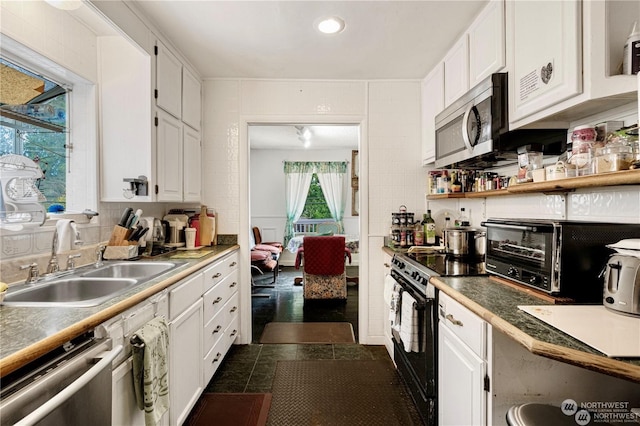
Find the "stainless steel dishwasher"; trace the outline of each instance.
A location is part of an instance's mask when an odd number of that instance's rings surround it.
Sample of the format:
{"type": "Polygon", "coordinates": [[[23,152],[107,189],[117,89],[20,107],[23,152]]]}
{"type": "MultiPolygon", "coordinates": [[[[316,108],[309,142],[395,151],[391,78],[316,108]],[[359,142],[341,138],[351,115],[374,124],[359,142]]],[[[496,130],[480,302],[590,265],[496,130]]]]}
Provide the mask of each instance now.
{"type": "Polygon", "coordinates": [[[111,424],[111,411],[112,397],[111,393],[112,369],[112,362],[122,349],[121,345],[112,348],[111,339],[95,339],[91,332],[68,343],[26,366],[2,378],[2,384],[0,394],[0,416],[2,424],[29,425],[87,425],[98,426],[111,424]]]}

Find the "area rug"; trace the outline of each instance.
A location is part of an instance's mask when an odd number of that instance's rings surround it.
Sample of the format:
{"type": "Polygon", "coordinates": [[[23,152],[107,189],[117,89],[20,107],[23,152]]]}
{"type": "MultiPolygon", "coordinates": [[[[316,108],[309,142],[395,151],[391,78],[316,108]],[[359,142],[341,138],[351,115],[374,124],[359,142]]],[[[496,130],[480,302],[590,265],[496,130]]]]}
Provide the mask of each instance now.
{"type": "Polygon", "coordinates": [[[401,379],[390,360],[307,360],[303,361],[278,361],[272,387],[273,397],[268,422],[268,426],[303,425],[376,425],[385,426],[396,425],[400,426],[422,425],[419,415],[401,379]]]}
{"type": "Polygon", "coordinates": [[[307,322],[303,323],[283,322],[271,322],[266,324],[260,339],[260,343],[275,344],[307,344],[340,343],[355,343],[354,333],[351,323],[345,322],[307,322]]]}
{"type": "Polygon", "coordinates": [[[199,400],[187,419],[184,425],[191,426],[208,426],[212,425],[221,426],[262,426],[266,425],[272,398],[272,394],[268,393],[204,393],[199,400]]]}

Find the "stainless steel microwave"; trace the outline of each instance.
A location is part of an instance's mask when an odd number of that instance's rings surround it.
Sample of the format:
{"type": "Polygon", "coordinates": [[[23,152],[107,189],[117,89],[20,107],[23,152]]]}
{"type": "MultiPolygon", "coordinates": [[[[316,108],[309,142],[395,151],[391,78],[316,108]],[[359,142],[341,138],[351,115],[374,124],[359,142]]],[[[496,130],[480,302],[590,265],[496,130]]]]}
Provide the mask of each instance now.
{"type": "Polygon", "coordinates": [[[551,155],[557,155],[565,151],[568,134],[566,129],[520,129],[509,132],[507,73],[495,73],[480,83],[436,116],[435,121],[436,159],[435,164],[437,168],[449,167],[482,168],[491,166],[503,160],[517,160],[517,148],[529,145],[529,150],[542,152],[551,155]]]}

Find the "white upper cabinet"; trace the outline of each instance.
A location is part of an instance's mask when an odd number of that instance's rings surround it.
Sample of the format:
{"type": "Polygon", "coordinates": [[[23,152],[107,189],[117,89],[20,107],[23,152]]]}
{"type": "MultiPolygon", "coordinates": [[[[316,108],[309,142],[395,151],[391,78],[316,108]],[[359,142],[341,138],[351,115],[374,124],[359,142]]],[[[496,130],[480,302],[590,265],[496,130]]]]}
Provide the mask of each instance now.
{"type": "Polygon", "coordinates": [[[202,183],[201,168],[201,146],[200,133],[188,126],[183,126],[183,153],[184,157],[183,166],[183,201],[201,202],[201,189],[202,183]]]}
{"type": "Polygon", "coordinates": [[[129,200],[139,202],[153,201],[151,191],[147,191],[146,195],[128,193],[124,190],[131,186],[122,180],[144,176],[153,182],[153,165],[151,152],[153,137],[151,92],[152,88],[151,73],[151,57],[122,36],[111,36],[98,38],[98,63],[100,83],[98,87],[100,107],[100,200],[106,202],[129,200]]]}
{"type": "Polygon", "coordinates": [[[469,53],[468,36],[466,33],[457,43],[452,46],[443,60],[444,66],[444,96],[445,108],[451,104],[462,95],[468,91],[469,87],[469,53]]]}
{"type": "Polygon", "coordinates": [[[177,118],[181,118],[182,110],[182,62],[158,40],[156,48],[156,105],[177,118]]]}
{"type": "Polygon", "coordinates": [[[183,128],[182,124],[179,120],[159,109],[157,113],[157,162],[156,164],[158,177],[157,182],[157,201],[171,201],[178,202],[183,201],[183,128]]]}
{"type": "Polygon", "coordinates": [[[444,64],[440,63],[429,73],[422,82],[421,91],[421,102],[422,106],[421,110],[422,132],[422,159],[423,165],[429,164],[435,162],[435,116],[444,109],[444,64]]]}
{"type": "Polygon", "coordinates": [[[574,0],[555,2],[519,1],[508,2],[510,9],[510,53],[513,58],[513,70],[509,73],[510,111],[510,123],[550,107],[582,92],[582,25],[581,2],[574,0]]]}
{"type": "Polygon", "coordinates": [[[182,121],[196,130],[200,130],[201,124],[201,83],[187,68],[183,68],[182,79],[182,121]]]}
{"type": "Polygon", "coordinates": [[[501,70],[505,67],[505,10],[504,0],[491,0],[470,26],[468,31],[469,43],[469,87],[471,88],[492,74],[501,70]]]}

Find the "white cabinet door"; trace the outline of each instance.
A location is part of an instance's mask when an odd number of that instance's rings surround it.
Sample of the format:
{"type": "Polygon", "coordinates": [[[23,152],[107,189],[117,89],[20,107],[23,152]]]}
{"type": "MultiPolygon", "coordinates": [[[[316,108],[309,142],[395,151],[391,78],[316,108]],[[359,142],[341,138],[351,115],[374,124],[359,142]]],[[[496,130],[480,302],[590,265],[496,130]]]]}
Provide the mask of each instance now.
{"type": "Polygon", "coordinates": [[[158,41],[156,51],[156,105],[177,118],[181,118],[182,94],[182,64],[177,57],[166,48],[162,43],[158,41]]]}
{"type": "Polygon", "coordinates": [[[132,357],[129,357],[126,361],[113,370],[112,375],[112,425],[145,426],[145,421],[144,411],[139,409],[137,405],[133,386],[132,357]]]}
{"type": "Polygon", "coordinates": [[[183,126],[183,147],[184,163],[183,201],[200,202],[201,198],[201,168],[202,170],[201,161],[202,157],[201,152],[200,133],[188,126],[183,126]]]}
{"type": "Polygon", "coordinates": [[[429,164],[434,162],[436,153],[435,132],[435,116],[444,109],[444,63],[439,63],[425,78],[422,82],[422,95],[421,99],[422,107],[422,159],[423,165],[429,164]]]}
{"type": "Polygon", "coordinates": [[[198,399],[203,389],[203,372],[202,339],[203,309],[201,298],[169,324],[170,340],[170,425],[181,425],[185,420],[198,399]]]}
{"type": "Polygon", "coordinates": [[[545,109],[582,92],[582,53],[581,2],[576,0],[567,0],[556,2],[518,1],[508,2],[509,9],[508,16],[511,21],[509,37],[512,43],[509,54],[513,56],[513,72],[509,72],[510,110],[510,123],[545,109]]]}
{"type": "Polygon", "coordinates": [[[475,20],[469,28],[468,32],[469,38],[469,88],[473,87],[493,73],[497,72],[505,67],[505,35],[504,0],[491,0],[485,8],[475,20]]]}
{"type": "Polygon", "coordinates": [[[468,41],[468,36],[466,33],[448,52],[443,60],[444,64],[444,93],[445,107],[451,105],[457,99],[468,91],[469,87],[469,64],[468,41]]]}
{"type": "Polygon", "coordinates": [[[182,81],[182,121],[196,130],[200,130],[201,122],[201,83],[187,68],[183,68],[182,81]]]}
{"type": "Polygon", "coordinates": [[[156,172],[158,176],[157,182],[158,188],[157,201],[182,201],[183,197],[183,140],[182,125],[180,121],[161,110],[157,110],[157,153],[156,172]]]}
{"type": "Polygon", "coordinates": [[[470,349],[443,324],[439,322],[438,353],[438,424],[443,425],[486,425],[486,393],[484,389],[484,379],[486,372],[486,363],[470,349]]]}
{"type": "Polygon", "coordinates": [[[124,190],[129,184],[122,181],[126,178],[137,178],[142,175],[153,181],[152,168],[153,164],[152,145],[153,127],[152,122],[151,99],[152,84],[151,57],[123,37],[98,37],[98,67],[100,75],[100,82],[98,86],[100,102],[100,184],[100,199],[105,202],[117,202],[122,201],[133,202],[152,201],[151,191],[146,196],[135,195],[133,199],[126,199],[124,190]]]}

